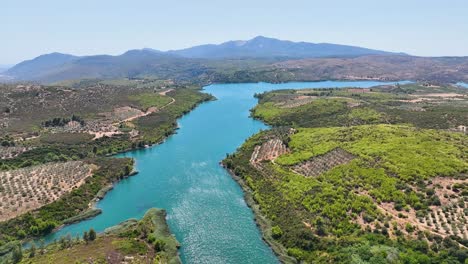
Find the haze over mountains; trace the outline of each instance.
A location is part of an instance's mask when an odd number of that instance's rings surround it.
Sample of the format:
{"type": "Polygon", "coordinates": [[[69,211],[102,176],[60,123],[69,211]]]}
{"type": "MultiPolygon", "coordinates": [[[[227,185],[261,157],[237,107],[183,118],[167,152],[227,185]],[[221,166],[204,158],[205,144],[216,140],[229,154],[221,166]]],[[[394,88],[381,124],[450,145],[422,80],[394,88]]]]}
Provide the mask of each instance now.
{"type": "Polygon", "coordinates": [[[128,51],[118,56],[105,55],[79,56],[57,53],[45,54],[31,60],[21,62],[0,75],[0,80],[9,81],[35,81],[45,83],[52,83],[66,80],[95,79],[145,78],[170,79],[182,82],[187,81],[204,84],[216,82],[259,82],[312,81],[330,79],[360,80],[365,79],[394,80],[451,81],[468,81],[468,57],[416,57],[401,53],[395,53],[350,46],[331,44],[318,44],[286,41],[263,37],[257,37],[247,41],[231,41],[216,45],[203,45],[181,50],[161,51],[147,48],[128,51]]]}
{"type": "Polygon", "coordinates": [[[13,66],[11,65],[6,65],[0,64],[0,73],[1,73],[7,70],[13,66]]]}
{"type": "Polygon", "coordinates": [[[304,42],[294,42],[259,36],[247,41],[230,41],[217,45],[212,44],[197,46],[181,50],[169,51],[168,53],[190,58],[239,58],[246,57],[257,58],[261,57],[266,58],[277,57],[300,58],[331,57],[351,57],[365,55],[375,55],[392,54],[389,52],[358,47],[334,44],[322,43],[317,44],[304,42]]]}
{"type": "Polygon", "coordinates": [[[395,53],[352,46],[322,43],[319,44],[287,41],[259,36],[247,41],[230,41],[218,45],[210,44],[179,50],[173,50],[165,52],[152,49],[131,50],[121,55],[115,56],[106,55],[84,56],[79,56],[57,53],[45,54],[31,60],[22,62],[9,69],[5,74],[17,80],[30,80],[50,82],[68,79],[91,78],[107,78],[130,77],[152,74],[162,75],[176,71],[198,71],[202,70],[212,63],[208,60],[236,60],[243,59],[266,60],[278,60],[327,57],[354,57],[368,55],[391,55],[395,53]]]}

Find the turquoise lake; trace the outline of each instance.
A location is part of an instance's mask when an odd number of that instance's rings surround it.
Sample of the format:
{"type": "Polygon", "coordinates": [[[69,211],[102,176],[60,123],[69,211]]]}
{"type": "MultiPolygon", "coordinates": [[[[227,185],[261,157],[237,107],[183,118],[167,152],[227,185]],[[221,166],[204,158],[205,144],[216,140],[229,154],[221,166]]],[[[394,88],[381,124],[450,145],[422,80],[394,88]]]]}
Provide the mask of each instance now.
{"type": "Polygon", "coordinates": [[[69,233],[75,236],[92,227],[99,232],[130,218],[141,218],[147,209],[154,207],[166,209],[169,226],[181,244],[180,255],[183,263],[278,263],[274,254],[261,238],[261,234],[254,221],[253,213],[244,201],[242,189],[218,163],[228,154],[234,152],[247,138],[262,129],[268,128],[265,124],[249,117],[251,109],[257,102],[253,94],[278,89],[289,89],[335,87],[369,87],[388,83],[367,81],[363,82],[347,82],[326,81],[322,82],[273,84],[264,83],[246,84],[218,84],[205,87],[204,91],[215,96],[218,100],[202,104],[188,114],[178,120],[179,128],[176,134],[171,136],[162,144],[147,149],[132,151],[118,156],[134,157],[139,174],[119,182],[96,206],[104,211],[95,218],[71,225],[45,237],[47,243],[69,233]]]}

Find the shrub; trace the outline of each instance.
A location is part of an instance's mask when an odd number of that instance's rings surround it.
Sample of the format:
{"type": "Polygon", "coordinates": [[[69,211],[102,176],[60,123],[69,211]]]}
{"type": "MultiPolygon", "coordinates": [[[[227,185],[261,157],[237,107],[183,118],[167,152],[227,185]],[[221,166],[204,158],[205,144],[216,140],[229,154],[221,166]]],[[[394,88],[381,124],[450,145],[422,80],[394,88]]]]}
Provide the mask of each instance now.
{"type": "Polygon", "coordinates": [[[166,245],[165,241],[159,239],[154,242],[154,247],[155,251],[159,252],[160,251],[164,251],[165,245],[166,245]]]}
{"type": "Polygon", "coordinates": [[[405,229],[408,233],[412,233],[415,229],[411,224],[407,223],[406,222],[405,229]]]}
{"type": "Polygon", "coordinates": [[[273,226],[271,232],[272,230],[272,237],[276,239],[280,238],[283,234],[283,233],[282,229],[279,226],[275,225],[277,226],[273,226]]]}

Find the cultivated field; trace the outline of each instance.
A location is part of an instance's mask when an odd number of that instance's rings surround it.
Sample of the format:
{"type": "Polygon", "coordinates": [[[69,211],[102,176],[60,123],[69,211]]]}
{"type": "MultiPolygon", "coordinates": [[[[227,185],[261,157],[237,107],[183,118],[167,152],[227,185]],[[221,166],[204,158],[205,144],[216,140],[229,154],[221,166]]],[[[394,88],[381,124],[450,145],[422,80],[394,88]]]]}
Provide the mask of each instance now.
{"type": "Polygon", "coordinates": [[[323,155],[317,156],[299,164],[293,166],[292,170],[302,175],[307,176],[318,176],[327,171],[339,165],[345,164],[349,162],[355,158],[355,156],[344,150],[340,148],[337,148],[323,155]]]}
{"type": "Polygon", "coordinates": [[[50,203],[60,198],[62,195],[83,184],[86,178],[92,175],[92,170],[91,166],[80,161],[72,161],[63,163],[50,163],[9,171],[0,172],[0,221],[4,221],[12,218],[50,203]]]}
{"type": "MultiPolygon", "coordinates": [[[[257,204],[263,216],[271,222],[262,226],[266,238],[283,244],[288,254],[308,263],[354,263],[349,256],[370,260],[362,263],[374,263],[371,259],[380,254],[384,256],[397,252],[400,260],[408,259],[416,252],[425,258],[434,257],[434,263],[440,263],[449,255],[463,254],[468,246],[467,233],[468,209],[467,205],[468,181],[466,173],[468,168],[466,136],[455,124],[466,123],[466,108],[462,107],[466,100],[440,97],[429,102],[401,102],[402,98],[415,98],[406,93],[427,97],[428,91],[420,86],[393,87],[377,87],[365,92],[349,90],[315,90],[303,91],[302,96],[319,96],[309,103],[287,108],[282,107],[281,100],[292,104],[294,94],[290,91],[277,91],[259,95],[260,103],[255,109],[254,114],[276,127],[253,136],[233,155],[228,156],[224,161],[225,166],[241,179],[242,186],[257,204]],[[275,140],[275,129],[291,125],[296,132],[275,140]],[[357,101],[359,105],[350,106],[344,97],[357,101]],[[419,106],[425,111],[416,111],[407,105],[419,106]],[[442,127],[445,129],[425,129],[421,127],[442,127]]],[[[440,88],[441,93],[451,89],[440,88]]],[[[425,260],[414,263],[430,263],[425,260]]]]}
{"type": "Polygon", "coordinates": [[[287,147],[280,139],[276,138],[275,139],[271,139],[259,146],[256,146],[252,154],[250,161],[253,164],[255,164],[262,161],[270,161],[274,160],[281,155],[286,153],[289,152],[289,151],[287,147]]]}
{"type": "Polygon", "coordinates": [[[13,146],[11,147],[0,147],[0,159],[10,159],[15,157],[31,149],[32,148],[24,147],[17,147],[13,146]]]}

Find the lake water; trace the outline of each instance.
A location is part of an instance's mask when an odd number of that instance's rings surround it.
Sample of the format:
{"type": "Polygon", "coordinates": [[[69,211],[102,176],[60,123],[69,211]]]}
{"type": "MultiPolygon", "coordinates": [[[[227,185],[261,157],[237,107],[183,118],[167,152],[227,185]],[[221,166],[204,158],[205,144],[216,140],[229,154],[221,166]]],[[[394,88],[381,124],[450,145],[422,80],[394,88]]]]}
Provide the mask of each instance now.
{"type": "Polygon", "coordinates": [[[325,81],[326,82],[270,84],[266,83],[246,84],[218,84],[205,87],[205,92],[213,94],[218,100],[202,104],[178,121],[180,129],[163,143],[148,149],[138,150],[119,155],[134,158],[139,174],[119,182],[96,206],[104,212],[92,219],[68,226],[44,238],[49,242],[69,233],[75,236],[92,227],[99,232],[130,218],[141,218],[147,209],[154,207],[167,209],[168,224],[182,246],[180,250],[181,260],[186,263],[278,263],[274,254],[261,238],[261,234],[254,221],[253,213],[244,201],[242,189],[219,164],[226,154],[234,152],[248,137],[267,127],[266,125],[249,117],[249,111],[257,102],[253,94],[278,89],[290,89],[332,87],[369,87],[387,83],[367,81],[363,82],[347,82],[325,81]]]}
{"type": "Polygon", "coordinates": [[[468,83],[459,82],[458,84],[457,82],[457,85],[467,88],[468,88],[468,83]]]}

